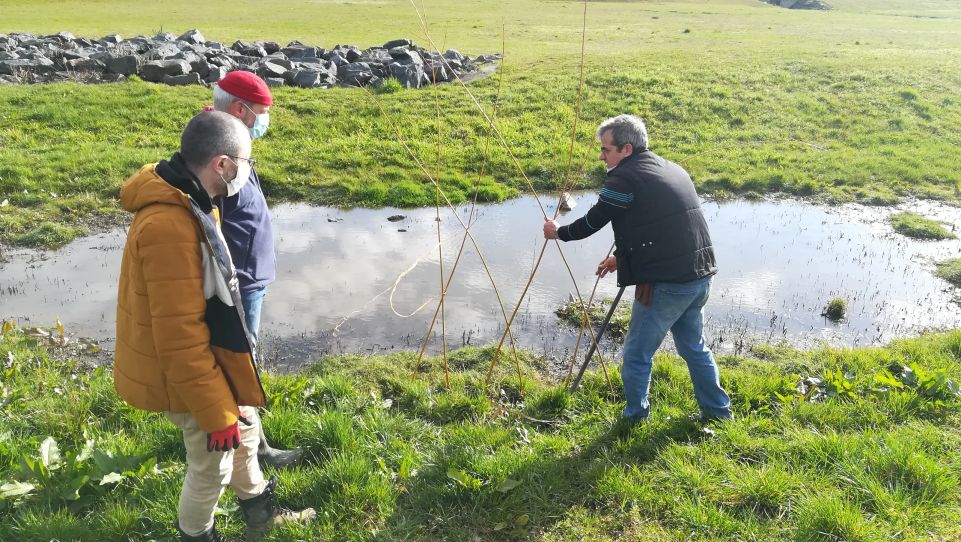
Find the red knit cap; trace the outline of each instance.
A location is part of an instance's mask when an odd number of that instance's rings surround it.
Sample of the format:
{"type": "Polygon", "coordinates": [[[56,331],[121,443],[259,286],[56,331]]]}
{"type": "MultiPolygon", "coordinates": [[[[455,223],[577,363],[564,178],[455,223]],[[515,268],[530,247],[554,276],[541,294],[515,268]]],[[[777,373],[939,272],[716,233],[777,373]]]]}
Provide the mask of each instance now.
{"type": "Polygon", "coordinates": [[[272,96],[268,86],[264,80],[255,74],[247,71],[237,70],[229,73],[222,79],[217,84],[221,89],[238,98],[246,100],[253,103],[268,106],[272,105],[272,96]]]}

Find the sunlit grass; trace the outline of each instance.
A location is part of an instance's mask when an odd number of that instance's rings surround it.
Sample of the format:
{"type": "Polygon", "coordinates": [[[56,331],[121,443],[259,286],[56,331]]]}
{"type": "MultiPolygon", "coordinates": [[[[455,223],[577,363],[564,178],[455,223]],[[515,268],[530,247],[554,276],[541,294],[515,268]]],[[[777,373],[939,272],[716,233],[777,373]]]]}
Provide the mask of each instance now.
{"type": "MultiPolygon", "coordinates": [[[[291,507],[315,507],[320,515],[313,524],[279,530],[269,540],[577,540],[673,540],[677,538],[783,540],[876,540],[897,533],[896,540],[952,539],[960,534],[957,525],[961,404],[954,384],[961,376],[961,331],[896,342],[888,348],[804,351],[761,347],[756,358],[721,357],[721,377],[734,402],[735,422],[704,425],[690,418],[696,410],[684,361],[670,355],[657,356],[654,373],[651,420],[640,427],[618,421],[623,404],[616,372],[610,389],[604,375],[589,372],[580,390],[572,394],[538,372],[539,359],[524,353],[526,377],[522,391],[510,366],[496,371],[492,387],[483,387],[491,348],[468,348],[454,352],[457,370],[445,386],[442,360],[430,357],[416,380],[411,378],[415,355],[326,357],[301,374],[267,375],[269,402],[263,416],[266,432],[277,445],[306,447],[306,463],[281,474],[280,502],[291,507]],[[803,395],[794,387],[807,375],[824,379],[820,394],[803,395]],[[849,383],[853,395],[832,395],[838,377],[849,383]],[[910,373],[895,369],[901,363],[913,366],[910,373]]],[[[69,350],[44,347],[15,330],[0,336],[0,352],[11,352],[3,375],[4,407],[0,414],[0,484],[21,479],[20,457],[37,458],[41,441],[54,436],[63,454],[70,454],[92,438],[96,449],[135,466],[154,457],[160,470],[130,474],[119,485],[82,484],[77,502],[54,491],[81,471],[70,465],[23,500],[0,499],[0,540],[162,539],[169,537],[184,467],[180,433],[161,416],[125,407],[114,393],[109,371],[85,369],[73,363],[69,350]]],[[[243,522],[228,490],[217,522],[225,533],[239,537],[243,522]]]]}

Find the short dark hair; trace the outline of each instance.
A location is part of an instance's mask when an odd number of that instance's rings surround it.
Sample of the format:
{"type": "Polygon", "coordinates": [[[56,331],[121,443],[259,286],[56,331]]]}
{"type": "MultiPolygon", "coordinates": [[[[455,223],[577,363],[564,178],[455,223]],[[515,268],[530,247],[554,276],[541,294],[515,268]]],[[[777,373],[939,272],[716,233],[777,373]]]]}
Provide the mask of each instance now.
{"type": "Polygon", "coordinates": [[[202,168],[215,157],[221,155],[238,156],[250,142],[248,131],[241,121],[229,114],[217,111],[207,111],[195,115],[190,121],[181,135],[180,153],[188,167],[202,168]]]}

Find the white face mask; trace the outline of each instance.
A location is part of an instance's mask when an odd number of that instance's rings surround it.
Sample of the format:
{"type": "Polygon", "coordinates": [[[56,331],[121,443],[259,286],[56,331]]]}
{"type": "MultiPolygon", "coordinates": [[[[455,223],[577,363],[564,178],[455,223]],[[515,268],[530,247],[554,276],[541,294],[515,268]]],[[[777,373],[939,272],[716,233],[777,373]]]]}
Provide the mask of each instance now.
{"type": "Polygon", "coordinates": [[[225,183],[227,190],[226,197],[231,197],[237,194],[248,181],[251,173],[251,166],[248,160],[241,160],[239,164],[229,157],[227,158],[237,166],[237,174],[232,180],[228,181],[221,176],[221,180],[225,183]]]}
{"type": "Polygon", "coordinates": [[[257,114],[252,108],[242,102],[240,103],[246,107],[255,117],[254,125],[248,128],[251,139],[256,139],[262,137],[266,132],[269,126],[270,118],[268,113],[257,114]]]}

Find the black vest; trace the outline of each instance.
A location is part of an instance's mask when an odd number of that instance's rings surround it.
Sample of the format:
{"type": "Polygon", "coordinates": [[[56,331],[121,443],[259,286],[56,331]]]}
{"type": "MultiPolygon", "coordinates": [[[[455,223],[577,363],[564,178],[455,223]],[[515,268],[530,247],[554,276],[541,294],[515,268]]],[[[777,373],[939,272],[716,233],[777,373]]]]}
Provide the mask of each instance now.
{"type": "Polygon", "coordinates": [[[717,268],[709,232],[692,179],[682,167],[647,150],[630,155],[608,173],[608,177],[617,177],[633,188],[634,198],[628,211],[612,222],[615,239],[618,271],[617,278],[620,286],[659,282],[682,283],[716,274],[717,268]]]}

